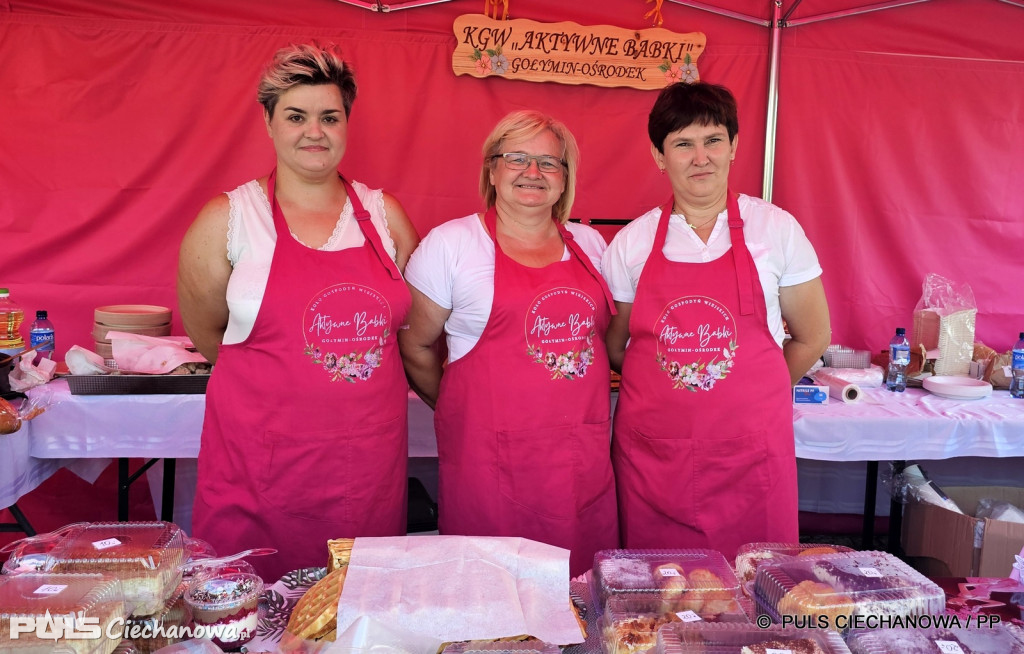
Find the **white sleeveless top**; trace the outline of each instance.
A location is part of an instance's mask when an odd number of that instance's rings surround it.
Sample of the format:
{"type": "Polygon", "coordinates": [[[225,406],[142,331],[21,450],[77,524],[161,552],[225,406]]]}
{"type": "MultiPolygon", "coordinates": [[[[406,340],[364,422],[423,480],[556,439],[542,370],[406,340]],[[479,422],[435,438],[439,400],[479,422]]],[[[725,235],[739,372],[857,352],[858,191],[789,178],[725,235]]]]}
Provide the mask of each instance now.
{"type": "MultiPolygon", "coordinates": [[[[223,340],[224,345],[243,342],[250,334],[263,299],[276,243],[276,234],[269,200],[257,180],[252,180],[227,193],[230,203],[227,243],[227,255],[233,269],[228,282],[226,294],[229,316],[223,340]]],[[[396,250],[387,225],[382,190],[372,190],[361,183],[352,180],[352,185],[363,206],[367,209],[387,251],[394,260],[396,250]]],[[[363,246],[365,240],[355,218],[351,202],[347,200],[329,240],[319,250],[334,251],[363,246]]]]}

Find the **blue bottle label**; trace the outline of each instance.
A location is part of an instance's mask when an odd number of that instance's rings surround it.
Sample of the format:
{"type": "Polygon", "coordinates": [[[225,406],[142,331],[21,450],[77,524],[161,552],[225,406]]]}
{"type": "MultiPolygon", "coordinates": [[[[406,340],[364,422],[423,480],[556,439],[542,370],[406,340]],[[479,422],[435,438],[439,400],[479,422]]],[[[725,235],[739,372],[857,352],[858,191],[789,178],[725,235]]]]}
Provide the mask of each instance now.
{"type": "Polygon", "coordinates": [[[1012,368],[1019,370],[1024,370],[1024,350],[1018,350],[1014,349],[1012,355],[1012,368]]]}
{"type": "Polygon", "coordinates": [[[30,334],[30,347],[34,347],[46,341],[50,341],[49,345],[45,345],[39,349],[41,350],[54,350],[54,345],[53,341],[54,337],[54,331],[32,331],[30,334]]]}
{"type": "Polygon", "coordinates": [[[910,361],[910,355],[909,346],[905,345],[892,345],[890,349],[890,362],[902,365],[907,365],[910,361]]]}

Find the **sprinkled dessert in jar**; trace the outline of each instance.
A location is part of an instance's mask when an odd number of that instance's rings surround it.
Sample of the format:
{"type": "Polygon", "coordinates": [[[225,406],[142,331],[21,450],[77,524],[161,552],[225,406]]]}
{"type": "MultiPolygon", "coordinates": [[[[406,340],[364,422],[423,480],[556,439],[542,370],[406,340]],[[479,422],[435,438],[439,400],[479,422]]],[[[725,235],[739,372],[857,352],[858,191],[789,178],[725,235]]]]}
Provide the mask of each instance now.
{"type": "Polygon", "coordinates": [[[192,635],[210,637],[216,645],[226,649],[236,648],[246,643],[255,636],[258,619],[258,602],[263,590],[263,581],[259,576],[246,572],[229,572],[225,570],[219,570],[207,575],[198,575],[184,597],[192,612],[193,622],[196,627],[204,627],[201,634],[197,628],[192,635]]]}

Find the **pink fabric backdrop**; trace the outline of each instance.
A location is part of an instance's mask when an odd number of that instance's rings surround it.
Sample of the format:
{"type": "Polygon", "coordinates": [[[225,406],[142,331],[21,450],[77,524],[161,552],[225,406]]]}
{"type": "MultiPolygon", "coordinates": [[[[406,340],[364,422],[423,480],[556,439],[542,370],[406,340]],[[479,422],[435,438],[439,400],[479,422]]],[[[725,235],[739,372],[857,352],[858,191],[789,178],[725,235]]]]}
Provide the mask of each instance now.
{"type": "MultiPolygon", "coordinates": [[[[666,198],[670,191],[651,161],[645,127],[654,92],[453,76],[451,23],[458,14],[482,12],[479,0],[468,0],[380,14],[329,0],[184,0],[176,1],[0,0],[0,281],[27,310],[48,309],[57,328],[59,354],[73,344],[91,346],[92,309],[112,302],[176,305],[174,283],[178,242],[198,210],[208,198],[268,171],[274,158],[254,95],[260,67],[283,44],[315,38],[342,42],[360,83],[343,171],[353,178],[387,189],[400,199],[420,231],[480,208],[476,192],[480,143],[496,121],[508,111],[528,106],[565,119],[580,141],[583,157],[575,218],[633,218],[666,198]]],[[[944,0],[784,30],[774,202],[796,214],[820,253],[836,342],[882,350],[896,325],[908,326],[924,274],[932,271],[971,285],[979,301],[978,337],[998,350],[1008,349],[1024,325],[1024,294],[1018,288],[1024,237],[1024,9],[993,1],[944,0]]],[[[768,32],[763,28],[666,2],[665,27],[677,32],[704,31],[709,43],[699,63],[702,78],[732,87],[740,102],[741,144],[732,187],[760,196],[767,92],[768,32]]],[[[511,0],[512,17],[644,28],[642,0],[575,3],[511,0]]],[[[853,6],[852,0],[805,0],[795,18],[853,6]]],[[[747,14],[764,14],[771,3],[751,0],[717,0],[747,14]]]]}

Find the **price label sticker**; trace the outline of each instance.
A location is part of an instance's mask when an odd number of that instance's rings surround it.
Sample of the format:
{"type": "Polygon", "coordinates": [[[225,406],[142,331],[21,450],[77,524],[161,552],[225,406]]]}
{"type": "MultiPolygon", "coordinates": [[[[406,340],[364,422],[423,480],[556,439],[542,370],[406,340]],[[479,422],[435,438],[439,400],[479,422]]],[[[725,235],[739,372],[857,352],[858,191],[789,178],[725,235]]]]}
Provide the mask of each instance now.
{"type": "Polygon", "coordinates": [[[110,538],[105,540],[97,541],[92,543],[95,549],[100,550],[108,549],[122,544],[118,539],[114,538],[110,538]]]}
{"type": "Polygon", "coordinates": [[[61,592],[67,588],[67,585],[50,584],[46,584],[41,586],[34,591],[34,594],[51,595],[55,595],[61,592]]]}
{"type": "Polygon", "coordinates": [[[692,610],[687,610],[685,611],[677,612],[676,615],[685,623],[703,621],[701,617],[692,610]]]}
{"type": "Polygon", "coordinates": [[[944,654],[965,654],[959,643],[954,641],[948,641],[938,640],[934,642],[938,648],[938,650],[944,654]]]}
{"type": "Polygon", "coordinates": [[[1003,366],[1003,372],[1004,376],[1008,378],[1012,377],[1012,370],[1011,366],[1006,365],[1008,366],[1003,366]]]}
{"type": "Polygon", "coordinates": [[[878,569],[869,567],[861,567],[859,569],[864,577],[868,577],[879,578],[883,577],[882,573],[878,569]]]}
{"type": "Polygon", "coordinates": [[[677,577],[681,576],[679,571],[674,568],[660,568],[659,571],[662,577],[677,577]]]}
{"type": "Polygon", "coordinates": [[[765,650],[765,654],[793,654],[792,650],[786,649],[779,649],[769,648],[765,650]]]}

